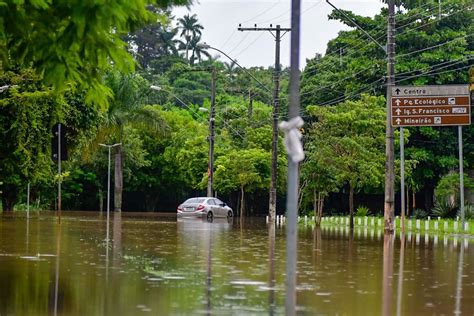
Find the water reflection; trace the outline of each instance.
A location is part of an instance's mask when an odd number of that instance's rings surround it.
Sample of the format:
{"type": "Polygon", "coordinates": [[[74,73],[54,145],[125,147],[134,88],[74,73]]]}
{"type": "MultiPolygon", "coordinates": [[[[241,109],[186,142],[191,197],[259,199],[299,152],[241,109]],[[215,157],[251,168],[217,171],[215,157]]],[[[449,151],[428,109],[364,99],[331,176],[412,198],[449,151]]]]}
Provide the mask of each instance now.
{"type": "MultiPolygon", "coordinates": [[[[284,315],[285,287],[285,226],[268,225],[263,219],[247,218],[242,222],[229,223],[225,220],[210,223],[200,220],[179,220],[148,214],[114,213],[110,244],[103,242],[106,232],[105,219],[93,213],[70,213],[64,212],[59,230],[56,218],[42,213],[29,219],[16,215],[0,217],[0,315],[136,315],[147,312],[151,315],[193,315],[198,314],[229,315],[238,314],[261,315],[284,315]]],[[[363,230],[351,232],[345,229],[314,229],[309,227],[298,231],[297,302],[297,313],[303,315],[391,315],[472,314],[474,298],[474,267],[470,259],[474,254],[473,240],[449,236],[420,236],[418,246],[415,235],[385,237],[380,231],[363,230]]]]}
{"type": "Polygon", "coordinates": [[[61,226],[59,225],[58,224],[56,238],[57,242],[56,247],[56,257],[55,276],[54,297],[54,302],[53,315],[55,316],[58,314],[58,310],[59,288],[59,281],[60,273],[59,275],[60,269],[60,260],[61,238],[61,226]]]}
{"type": "Polygon", "coordinates": [[[456,292],[455,299],[456,297],[454,315],[458,315],[462,314],[461,308],[462,288],[463,268],[464,260],[464,245],[461,245],[459,253],[458,264],[457,273],[456,292]]]}
{"type": "Polygon", "coordinates": [[[383,273],[382,280],[383,278],[382,292],[382,315],[387,316],[391,315],[392,307],[392,290],[393,268],[393,243],[394,235],[390,234],[384,234],[383,251],[383,273]]]}
{"type": "Polygon", "coordinates": [[[399,266],[398,279],[397,300],[397,316],[398,316],[402,315],[402,311],[401,313],[402,307],[403,290],[404,268],[404,264],[405,242],[405,234],[400,234],[400,253],[399,266]]]}
{"type": "Polygon", "coordinates": [[[275,283],[276,285],[275,275],[275,222],[271,221],[268,224],[268,260],[269,264],[268,271],[269,269],[268,284],[268,295],[269,315],[273,316],[275,313],[275,283]]]}

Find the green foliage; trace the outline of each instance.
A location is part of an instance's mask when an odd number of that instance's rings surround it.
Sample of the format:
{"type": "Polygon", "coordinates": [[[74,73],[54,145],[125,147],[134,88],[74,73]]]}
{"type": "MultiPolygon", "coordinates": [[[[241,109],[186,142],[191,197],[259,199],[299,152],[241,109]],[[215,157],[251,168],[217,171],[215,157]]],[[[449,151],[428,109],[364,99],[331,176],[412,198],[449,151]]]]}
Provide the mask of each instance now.
{"type": "Polygon", "coordinates": [[[424,219],[428,217],[428,212],[423,209],[415,209],[413,213],[413,216],[417,219],[424,219]]]}
{"type": "MultiPolygon", "coordinates": [[[[454,205],[458,205],[460,188],[460,178],[459,173],[451,173],[442,177],[437,186],[435,190],[435,194],[436,200],[441,203],[445,203],[447,201],[454,201],[454,205]]],[[[474,188],[474,182],[469,176],[465,174],[464,177],[464,188],[469,190],[474,188]]]]}
{"type": "Polygon", "coordinates": [[[435,207],[432,210],[432,214],[438,217],[447,218],[453,218],[456,213],[456,209],[457,209],[456,203],[446,200],[440,200],[435,203],[435,207]]]}
{"type": "MultiPolygon", "coordinates": [[[[466,220],[473,220],[474,218],[474,205],[470,204],[466,204],[464,207],[464,215],[466,220]]],[[[457,213],[457,215],[460,219],[461,217],[461,210],[459,209],[457,213]]]]}
{"type": "Polygon", "coordinates": [[[355,216],[358,217],[364,217],[369,215],[369,208],[365,206],[359,206],[356,211],[356,212],[355,216]]]}
{"type": "Polygon", "coordinates": [[[385,116],[383,104],[385,98],[364,96],[358,101],[348,101],[333,107],[311,107],[307,110],[319,120],[313,124],[314,134],[310,139],[310,143],[314,141],[313,147],[315,151],[319,151],[324,158],[321,162],[321,169],[333,170],[333,175],[340,187],[347,183],[355,189],[359,190],[366,186],[376,188],[382,185],[384,157],[383,153],[384,141],[384,126],[385,116]]]}
{"type": "Polygon", "coordinates": [[[58,120],[61,115],[61,108],[64,108],[65,104],[63,99],[54,95],[51,90],[41,85],[40,78],[31,70],[22,70],[17,73],[11,72],[0,74],[0,81],[12,87],[0,95],[0,141],[2,148],[0,155],[0,179],[2,183],[2,200],[4,210],[12,210],[22,189],[29,182],[41,182],[51,177],[51,162],[50,157],[51,135],[51,128],[58,120]]]}
{"type": "MultiPolygon", "coordinates": [[[[134,61],[127,51],[126,44],[121,37],[146,23],[150,23],[158,18],[162,20],[166,17],[160,13],[153,13],[146,8],[151,1],[143,0],[112,2],[106,5],[101,1],[76,1],[41,0],[28,3],[21,1],[8,1],[0,6],[0,46],[2,54],[0,56],[0,69],[8,69],[18,65],[24,67],[33,66],[37,73],[43,74],[45,83],[61,90],[69,86],[84,88],[89,88],[85,100],[105,105],[111,91],[103,85],[101,80],[105,70],[110,68],[111,61],[121,71],[131,71],[134,67],[134,61]]],[[[174,4],[188,4],[188,0],[158,0],[153,2],[161,8],[174,4]]]]}

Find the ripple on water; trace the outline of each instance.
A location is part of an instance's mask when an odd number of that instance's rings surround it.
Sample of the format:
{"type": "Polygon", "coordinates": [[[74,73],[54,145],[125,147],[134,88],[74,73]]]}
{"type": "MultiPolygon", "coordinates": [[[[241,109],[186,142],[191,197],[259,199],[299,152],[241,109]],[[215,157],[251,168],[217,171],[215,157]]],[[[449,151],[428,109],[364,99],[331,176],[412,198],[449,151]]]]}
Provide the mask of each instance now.
{"type": "Polygon", "coordinates": [[[261,281],[245,280],[236,280],[229,283],[232,285],[250,285],[254,286],[261,285],[266,285],[266,283],[261,281]]]}

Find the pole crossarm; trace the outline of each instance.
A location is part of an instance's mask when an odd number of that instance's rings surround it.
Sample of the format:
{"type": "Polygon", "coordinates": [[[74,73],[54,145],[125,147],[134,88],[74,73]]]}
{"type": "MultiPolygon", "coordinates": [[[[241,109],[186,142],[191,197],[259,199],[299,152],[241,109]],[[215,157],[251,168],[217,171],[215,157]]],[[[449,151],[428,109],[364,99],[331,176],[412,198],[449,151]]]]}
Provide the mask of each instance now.
{"type": "Polygon", "coordinates": [[[287,33],[291,31],[291,28],[280,28],[279,26],[275,27],[262,28],[258,27],[251,28],[247,28],[241,27],[239,24],[238,30],[241,31],[268,31],[273,35],[276,40],[279,40],[287,33]],[[284,32],[281,34],[277,35],[273,34],[273,31],[280,32],[284,32]]]}

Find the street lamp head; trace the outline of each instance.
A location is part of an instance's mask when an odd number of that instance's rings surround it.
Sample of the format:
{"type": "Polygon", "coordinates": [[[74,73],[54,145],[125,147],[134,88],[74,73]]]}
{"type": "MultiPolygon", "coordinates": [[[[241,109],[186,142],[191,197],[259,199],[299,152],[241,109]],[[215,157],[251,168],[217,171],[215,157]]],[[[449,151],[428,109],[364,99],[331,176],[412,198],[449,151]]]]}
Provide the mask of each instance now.
{"type": "Polygon", "coordinates": [[[105,144],[99,143],[99,146],[106,147],[108,146],[105,144]]]}
{"type": "Polygon", "coordinates": [[[152,85],[151,84],[150,89],[154,90],[159,91],[163,90],[162,87],[154,85],[152,85]]]}
{"type": "Polygon", "coordinates": [[[211,49],[212,47],[208,44],[204,42],[205,43],[201,43],[197,44],[198,47],[202,49],[211,49]]]}
{"type": "Polygon", "coordinates": [[[199,111],[205,112],[209,112],[209,109],[203,107],[199,107],[199,111]]]}

